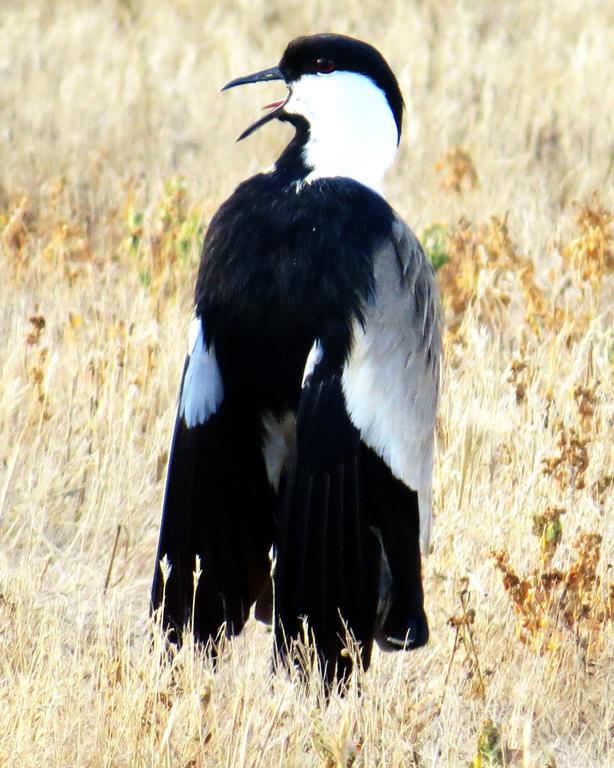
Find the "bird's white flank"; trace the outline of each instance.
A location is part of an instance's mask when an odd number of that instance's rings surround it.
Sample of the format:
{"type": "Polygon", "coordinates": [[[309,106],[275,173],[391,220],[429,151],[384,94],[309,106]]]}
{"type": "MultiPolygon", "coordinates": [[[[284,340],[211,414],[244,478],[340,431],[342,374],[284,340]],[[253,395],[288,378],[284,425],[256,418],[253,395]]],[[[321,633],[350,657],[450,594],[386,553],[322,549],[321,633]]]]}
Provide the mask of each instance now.
{"type": "Polygon", "coordinates": [[[207,350],[205,339],[204,324],[201,318],[194,315],[190,325],[188,337],[188,361],[183,382],[179,407],[179,416],[183,418],[187,427],[192,428],[200,424],[204,424],[218,409],[223,399],[223,384],[213,345],[207,350]]]}
{"type": "Polygon", "coordinates": [[[311,348],[306,361],[302,381],[302,387],[304,387],[307,381],[312,375],[316,367],[322,359],[323,355],[323,350],[318,338],[316,340],[311,348]]]}

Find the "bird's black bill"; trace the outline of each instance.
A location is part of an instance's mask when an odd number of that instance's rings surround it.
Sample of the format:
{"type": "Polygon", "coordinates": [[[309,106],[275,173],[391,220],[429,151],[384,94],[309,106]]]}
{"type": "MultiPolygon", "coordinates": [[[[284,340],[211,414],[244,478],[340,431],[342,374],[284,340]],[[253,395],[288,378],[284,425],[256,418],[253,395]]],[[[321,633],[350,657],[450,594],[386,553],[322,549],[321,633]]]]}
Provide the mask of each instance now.
{"type": "MultiPolygon", "coordinates": [[[[247,76],[236,78],[225,85],[221,90],[223,91],[241,85],[259,82],[264,82],[284,79],[279,67],[276,66],[247,76]]],[[[250,135],[263,125],[281,115],[283,108],[285,102],[272,104],[277,107],[255,122],[242,132],[236,141],[241,141],[250,135]]]]}
{"type": "Polygon", "coordinates": [[[229,82],[222,87],[222,91],[241,85],[259,82],[263,82],[277,80],[283,80],[284,78],[278,66],[276,66],[252,74],[234,79],[229,82]]]}
{"type": "Polygon", "coordinates": [[[246,138],[263,125],[274,119],[278,118],[283,112],[285,101],[282,104],[256,121],[240,134],[236,140],[237,142],[246,138]]]}

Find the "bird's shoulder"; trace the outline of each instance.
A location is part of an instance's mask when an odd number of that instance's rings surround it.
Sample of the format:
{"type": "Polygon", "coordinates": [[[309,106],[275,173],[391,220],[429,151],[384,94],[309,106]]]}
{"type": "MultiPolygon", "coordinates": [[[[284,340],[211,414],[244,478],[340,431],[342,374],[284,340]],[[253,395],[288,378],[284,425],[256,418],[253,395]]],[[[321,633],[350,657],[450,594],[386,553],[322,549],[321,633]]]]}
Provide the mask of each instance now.
{"type": "Polygon", "coordinates": [[[435,285],[435,277],[433,268],[425,253],[419,238],[397,212],[393,212],[393,217],[389,239],[380,250],[379,256],[382,266],[391,261],[395,262],[396,271],[400,276],[403,287],[414,289],[416,281],[424,282],[435,285]]]}
{"type": "Polygon", "coordinates": [[[391,240],[395,214],[385,199],[365,186],[349,178],[335,177],[304,183],[284,173],[274,171],[255,175],[241,183],[213,216],[205,236],[197,285],[197,296],[206,289],[237,277],[241,284],[251,283],[250,275],[260,283],[267,279],[287,278],[304,289],[309,289],[314,275],[320,275],[320,282],[343,284],[351,278],[359,287],[367,281],[366,274],[371,271],[373,255],[382,243],[391,240]]]}
{"type": "Polygon", "coordinates": [[[274,168],[267,172],[259,173],[241,182],[219,208],[212,218],[205,244],[216,236],[217,231],[228,227],[239,226],[247,220],[259,220],[262,227],[293,228],[310,225],[318,217],[322,217],[321,225],[331,227],[345,226],[350,223],[370,229],[377,236],[389,232],[396,217],[395,213],[385,198],[370,188],[352,178],[344,177],[325,177],[310,181],[274,168]]]}
{"type": "Polygon", "coordinates": [[[389,237],[383,240],[374,255],[373,264],[376,300],[381,304],[411,304],[416,315],[423,317],[426,313],[430,325],[437,326],[439,317],[439,300],[434,270],[417,236],[395,211],[389,237]]]}

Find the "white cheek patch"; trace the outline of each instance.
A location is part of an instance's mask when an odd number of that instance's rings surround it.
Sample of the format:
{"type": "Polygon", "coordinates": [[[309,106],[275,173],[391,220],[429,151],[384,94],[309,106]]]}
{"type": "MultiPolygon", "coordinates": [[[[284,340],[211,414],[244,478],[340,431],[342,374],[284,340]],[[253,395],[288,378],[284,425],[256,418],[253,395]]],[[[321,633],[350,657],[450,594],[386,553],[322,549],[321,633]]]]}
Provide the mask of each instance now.
{"type": "Polygon", "coordinates": [[[213,345],[208,350],[206,347],[203,320],[195,315],[191,321],[188,337],[188,362],[184,376],[179,407],[179,416],[184,418],[185,424],[189,428],[204,424],[218,409],[223,399],[223,384],[213,345]]]}
{"type": "Polygon", "coordinates": [[[287,112],[304,116],[310,124],[310,135],[304,149],[304,159],[307,166],[313,169],[304,181],[309,182],[320,178],[338,176],[352,178],[381,193],[384,174],[394,160],[399,139],[396,123],[384,92],[369,78],[357,73],[340,71],[327,75],[305,75],[292,84],[292,92],[285,108],[287,112]]]}

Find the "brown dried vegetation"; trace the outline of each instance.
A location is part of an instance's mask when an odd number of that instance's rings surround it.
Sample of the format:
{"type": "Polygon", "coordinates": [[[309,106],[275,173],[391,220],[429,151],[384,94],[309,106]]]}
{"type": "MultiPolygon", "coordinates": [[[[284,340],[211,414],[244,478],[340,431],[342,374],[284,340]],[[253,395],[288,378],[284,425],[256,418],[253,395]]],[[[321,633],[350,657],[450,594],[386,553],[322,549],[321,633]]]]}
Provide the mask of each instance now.
{"type": "Polygon", "coordinates": [[[248,767],[517,766],[536,768],[611,765],[612,746],[613,609],[614,394],[612,137],[614,133],[611,67],[614,15],[608,3],[556,3],[392,4],[385,21],[377,4],[298,3],[68,2],[7,0],[0,29],[0,152],[0,318],[3,342],[0,385],[0,765],[248,767]],[[407,97],[407,130],[388,188],[391,201],[420,233],[438,269],[446,352],[435,471],[433,552],[423,566],[432,641],[416,654],[375,654],[371,669],[325,709],[317,682],[306,691],[293,676],[270,673],[271,633],[250,621],[243,637],[223,646],[216,666],[201,648],[168,653],[147,610],[169,439],[200,244],[214,210],[240,179],[266,165],[287,139],[283,127],[260,132],[237,150],[231,142],[266,98],[258,88],[217,96],[217,87],[232,76],[272,64],[288,38],[318,28],[335,29],[369,39],[388,54],[407,97]]]}

